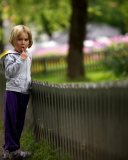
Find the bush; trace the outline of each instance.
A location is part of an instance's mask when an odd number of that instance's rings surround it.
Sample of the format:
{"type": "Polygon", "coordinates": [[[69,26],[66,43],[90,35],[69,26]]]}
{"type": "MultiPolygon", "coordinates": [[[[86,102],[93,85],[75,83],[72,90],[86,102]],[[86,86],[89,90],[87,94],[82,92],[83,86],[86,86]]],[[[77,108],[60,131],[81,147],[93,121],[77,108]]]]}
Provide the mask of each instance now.
{"type": "Polygon", "coordinates": [[[119,75],[123,76],[127,76],[128,74],[128,46],[122,46],[122,49],[119,45],[119,50],[118,47],[115,51],[115,49],[111,49],[110,51],[110,48],[106,50],[105,55],[106,55],[105,59],[105,63],[104,61],[106,67],[108,68],[106,69],[112,70],[116,76],[120,76],[119,75]]]}

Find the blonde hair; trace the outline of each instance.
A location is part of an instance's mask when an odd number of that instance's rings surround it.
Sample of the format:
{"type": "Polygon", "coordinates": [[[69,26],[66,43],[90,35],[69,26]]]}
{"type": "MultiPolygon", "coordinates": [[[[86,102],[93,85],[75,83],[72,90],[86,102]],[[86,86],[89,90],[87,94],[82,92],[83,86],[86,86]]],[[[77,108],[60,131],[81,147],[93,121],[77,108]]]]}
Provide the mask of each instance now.
{"type": "Polygon", "coordinates": [[[18,38],[22,33],[27,33],[28,34],[29,44],[28,48],[30,48],[32,46],[33,42],[32,38],[32,34],[29,28],[23,25],[19,25],[15,26],[12,30],[11,33],[9,40],[9,41],[12,45],[13,47],[18,38]]]}

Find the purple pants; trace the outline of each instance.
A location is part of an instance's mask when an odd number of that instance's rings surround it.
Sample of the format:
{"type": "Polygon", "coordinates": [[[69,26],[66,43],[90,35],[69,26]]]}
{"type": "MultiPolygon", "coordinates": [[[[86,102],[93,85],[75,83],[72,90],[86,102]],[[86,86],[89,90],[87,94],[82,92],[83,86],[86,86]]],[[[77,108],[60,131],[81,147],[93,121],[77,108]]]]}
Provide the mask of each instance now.
{"type": "Polygon", "coordinates": [[[5,149],[11,151],[9,152],[14,151],[20,148],[20,139],[24,124],[26,111],[27,106],[29,99],[29,95],[27,94],[22,94],[17,92],[11,91],[5,91],[4,106],[4,118],[5,136],[5,143],[4,147],[5,149]]]}

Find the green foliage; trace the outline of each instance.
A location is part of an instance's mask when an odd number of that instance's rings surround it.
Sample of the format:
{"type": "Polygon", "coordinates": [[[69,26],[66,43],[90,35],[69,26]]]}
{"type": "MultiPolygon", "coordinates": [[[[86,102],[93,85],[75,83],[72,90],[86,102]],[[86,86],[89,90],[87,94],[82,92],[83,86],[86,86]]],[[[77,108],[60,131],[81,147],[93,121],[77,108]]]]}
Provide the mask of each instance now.
{"type": "Polygon", "coordinates": [[[115,75],[120,76],[118,75],[127,76],[128,74],[128,46],[120,45],[116,48],[118,49],[115,51],[111,48],[111,52],[109,52],[110,50],[110,48],[106,50],[106,58],[104,64],[105,62],[105,64],[108,69],[113,71],[115,75]]]}
{"type": "MultiPolygon", "coordinates": [[[[2,18],[10,20],[14,24],[25,24],[29,26],[34,26],[36,30],[40,33],[44,32],[49,34],[50,35],[55,31],[57,30],[61,30],[69,28],[70,23],[71,7],[71,1],[69,0],[58,0],[60,1],[54,0],[56,1],[50,0],[41,0],[43,1],[35,0],[14,0],[16,1],[8,0],[2,0],[2,2],[0,5],[0,14],[2,11],[2,18]]],[[[107,23],[120,28],[123,34],[127,32],[128,24],[128,20],[127,22],[128,16],[127,11],[128,1],[126,0],[112,0],[114,1],[108,0],[104,0],[106,1],[100,0],[88,0],[88,22],[107,23]]]]}
{"type": "Polygon", "coordinates": [[[102,1],[104,0],[98,0],[92,1],[94,0],[89,0],[88,3],[89,3],[88,12],[88,19],[90,22],[105,23],[109,24],[116,27],[120,29],[123,34],[127,32],[128,24],[128,20],[127,22],[128,16],[127,11],[128,1],[126,0],[120,1],[122,0],[116,0],[110,1],[112,0],[108,0],[102,1]]]}
{"type": "Polygon", "coordinates": [[[128,19],[127,21],[128,17],[128,12],[127,14],[128,10],[128,1],[126,0],[123,0],[119,1],[119,7],[120,17],[123,19],[121,21],[124,23],[120,23],[123,29],[124,33],[128,32],[128,19]]]}
{"type": "Polygon", "coordinates": [[[57,1],[53,3],[54,2],[50,0],[48,1],[44,1],[44,3],[42,4],[40,4],[36,7],[38,7],[38,14],[35,14],[34,17],[34,21],[42,26],[40,27],[42,28],[38,28],[39,30],[37,31],[43,31],[47,33],[48,35],[52,35],[53,32],[57,30],[63,30],[65,28],[69,27],[69,19],[71,10],[70,7],[69,3],[67,3],[67,0],[61,0],[57,2],[57,1]]]}
{"type": "Polygon", "coordinates": [[[47,33],[47,34],[51,35],[54,31],[63,29],[69,27],[69,21],[71,9],[70,8],[69,1],[67,0],[61,0],[57,1],[57,0],[54,1],[50,0],[45,1],[45,0],[40,1],[38,0],[16,0],[14,1],[10,0],[7,0],[3,1],[4,5],[2,9],[0,9],[4,15],[3,20],[5,16],[9,21],[13,22],[14,25],[19,24],[25,24],[29,26],[29,27],[34,26],[37,31],[42,33],[43,32],[47,33]]]}

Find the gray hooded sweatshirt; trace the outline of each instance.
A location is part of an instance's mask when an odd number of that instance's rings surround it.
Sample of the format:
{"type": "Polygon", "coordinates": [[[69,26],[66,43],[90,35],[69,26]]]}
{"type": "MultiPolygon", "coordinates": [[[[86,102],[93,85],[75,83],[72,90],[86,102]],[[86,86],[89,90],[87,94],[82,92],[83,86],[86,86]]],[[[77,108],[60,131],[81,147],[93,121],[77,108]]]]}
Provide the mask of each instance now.
{"type": "Polygon", "coordinates": [[[9,50],[6,54],[1,57],[1,61],[3,66],[3,68],[5,71],[5,78],[7,79],[6,84],[6,90],[11,91],[19,92],[21,93],[28,94],[30,93],[31,83],[31,74],[30,69],[32,60],[32,56],[27,50],[25,51],[28,56],[27,59],[22,58],[20,55],[22,53],[19,53],[13,50],[9,50]]]}

